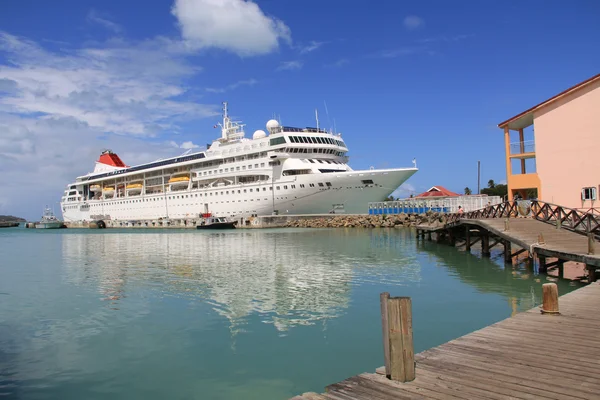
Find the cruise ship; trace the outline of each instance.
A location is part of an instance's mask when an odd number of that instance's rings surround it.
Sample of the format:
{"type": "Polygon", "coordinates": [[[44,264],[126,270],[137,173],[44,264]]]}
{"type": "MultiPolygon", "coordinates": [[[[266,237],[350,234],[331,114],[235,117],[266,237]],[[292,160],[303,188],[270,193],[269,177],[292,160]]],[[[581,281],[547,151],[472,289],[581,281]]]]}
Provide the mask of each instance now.
{"type": "Polygon", "coordinates": [[[103,150],[92,172],[76,178],[75,182],[68,185],[61,200],[62,215],[65,222],[82,222],[94,220],[132,221],[157,219],[196,218],[204,214],[234,218],[279,214],[321,214],[330,213],[367,214],[369,202],[382,201],[417,171],[416,165],[408,168],[353,170],[348,164],[348,148],[340,133],[314,128],[299,128],[283,126],[275,119],[267,121],[266,131],[256,130],[251,139],[245,137],[244,124],[231,119],[228,113],[227,103],[223,103],[223,121],[215,126],[221,127],[221,137],[208,146],[206,151],[184,153],[180,156],[129,167],[112,150],[103,150]]]}

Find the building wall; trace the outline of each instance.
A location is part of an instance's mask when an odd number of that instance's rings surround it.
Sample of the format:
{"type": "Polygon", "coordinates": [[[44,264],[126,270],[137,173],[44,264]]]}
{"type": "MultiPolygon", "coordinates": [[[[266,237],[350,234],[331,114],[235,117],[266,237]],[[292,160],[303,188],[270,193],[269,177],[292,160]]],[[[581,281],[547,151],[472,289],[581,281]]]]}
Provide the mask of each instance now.
{"type": "Polygon", "coordinates": [[[540,199],[544,201],[572,208],[581,208],[600,207],[600,200],[583,202],[581,198],[582,187],[594,187],[600,192],[600,165],[599,161],[600,153],[600,80],[585,88],[535,112],[534,117],[534,134],[535,138],[537,171],[541,182],[543,195],[540,199]]]}

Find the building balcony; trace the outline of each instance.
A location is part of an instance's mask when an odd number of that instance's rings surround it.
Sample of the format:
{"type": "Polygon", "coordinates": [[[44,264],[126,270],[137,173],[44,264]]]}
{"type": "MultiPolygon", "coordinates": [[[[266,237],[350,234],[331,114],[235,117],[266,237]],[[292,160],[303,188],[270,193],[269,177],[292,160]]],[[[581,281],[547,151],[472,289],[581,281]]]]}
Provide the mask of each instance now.
{"type": "Polygon", "coordinates": [[[510,158],[535,158],[535,141],[520,141],[516,142],[510,144],[510,158]]]}

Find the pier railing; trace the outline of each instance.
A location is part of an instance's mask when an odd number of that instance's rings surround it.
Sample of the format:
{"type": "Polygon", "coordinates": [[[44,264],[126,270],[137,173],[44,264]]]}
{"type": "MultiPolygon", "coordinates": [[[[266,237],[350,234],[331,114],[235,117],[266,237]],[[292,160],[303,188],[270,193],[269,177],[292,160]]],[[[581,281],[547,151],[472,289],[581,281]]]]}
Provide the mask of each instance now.
{"type": "Polygon", "coordinates": [[[448,215],[446,220],[446,224],[453,224],[458,223],[462,219],[510,218],[523,217],[532,218],[547,223],[555,225],[559,228],[563,228],[571,230],[578,233],[600,235],[600,215],[597,209],[591,209],[583,211],[537,200],[523,200],[500,203],[495,205],[491,205],[481,209],[463,213],[462,214],[456,213],[448,215]]]}

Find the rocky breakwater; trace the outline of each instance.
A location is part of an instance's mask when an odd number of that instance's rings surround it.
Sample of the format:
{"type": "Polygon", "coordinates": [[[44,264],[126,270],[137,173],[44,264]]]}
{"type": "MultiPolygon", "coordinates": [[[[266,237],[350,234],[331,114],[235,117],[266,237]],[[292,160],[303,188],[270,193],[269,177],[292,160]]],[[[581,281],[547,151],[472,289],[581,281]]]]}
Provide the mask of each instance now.
{"type": "Polygon", "coordinates": [[[428,223],[436,225],[436,224],[443,225],[443,216],[438,213],[428,213],[419,215],[413,214],[383,215],[341,215],[331,216],[309,219],[293,219],[289,220],[285,223],[285,227],[315,228],[396,228],[409,227],[428,223]]]}

